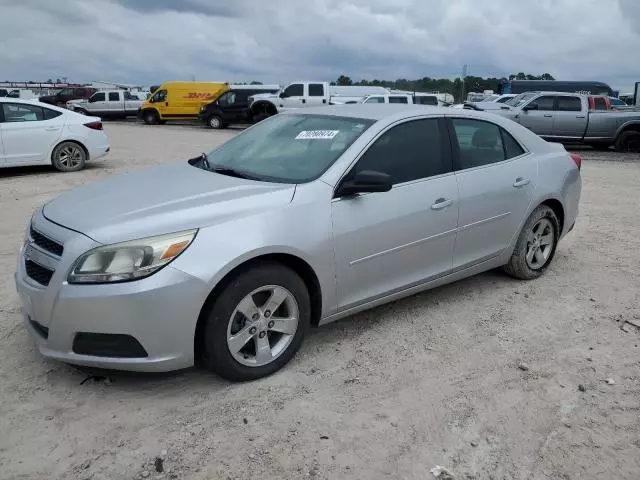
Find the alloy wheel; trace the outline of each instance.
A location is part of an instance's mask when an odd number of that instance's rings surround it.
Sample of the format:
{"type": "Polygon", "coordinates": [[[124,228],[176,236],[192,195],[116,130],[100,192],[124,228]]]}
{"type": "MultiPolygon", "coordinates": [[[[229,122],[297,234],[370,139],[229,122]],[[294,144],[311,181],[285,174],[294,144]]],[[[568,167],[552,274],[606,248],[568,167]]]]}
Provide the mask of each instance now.
{"type": "Polygon", "coordinates": [[[275,285],[267,285],[256,289],[244,297],[236,307],[230,317],[227,329],[227,346],[234,359],[243,365],[254,367],[266,365],[272,362],[284,353],[293,340],[298,328],[299,308],[295,298],[291,292],[283,287],[275,285]]]}
{"type": "Polygon", "coordinates": [[[552,223],[548,218],[543,218],[534,224],[527,237],[526,260],[528,267],[534,270],[539,270],[545,266],[551,255],[554,247],[555,231],[552,223]]]}

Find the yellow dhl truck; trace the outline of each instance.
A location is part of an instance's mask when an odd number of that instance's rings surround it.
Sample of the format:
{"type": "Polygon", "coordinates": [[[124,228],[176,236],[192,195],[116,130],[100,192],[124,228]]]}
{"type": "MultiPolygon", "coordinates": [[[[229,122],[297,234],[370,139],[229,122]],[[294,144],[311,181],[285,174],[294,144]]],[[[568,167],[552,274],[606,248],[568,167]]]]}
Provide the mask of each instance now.
{"type": "Polygon", "coordinates": [[[164,123],[168,120],[188,120],[197,119],[202,105],[213,101],[223,93],[229,90],[229,85],[225,82],[206,82],[173,81],[162,83],[140,107],[138,115],[145,123],[151,125],[164,123]]]}

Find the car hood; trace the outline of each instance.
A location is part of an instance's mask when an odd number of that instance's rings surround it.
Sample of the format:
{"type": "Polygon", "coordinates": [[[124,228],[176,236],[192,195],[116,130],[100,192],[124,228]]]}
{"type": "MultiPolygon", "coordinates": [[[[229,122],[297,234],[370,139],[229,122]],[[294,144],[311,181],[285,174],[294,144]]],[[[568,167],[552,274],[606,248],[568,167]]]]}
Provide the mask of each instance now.
{"type": "Polygon", "coordinates": [[[73,190],[54,199],[43,207],[44,216],[57,224],[84,234],[101,243],[112,243],[222,223],[242,216],[253,215],[288,204],[292,200],[296,185],[260,182],[222,175],[197,168],[185,162],[155,167],[115,176],[107,180],[73,190]]]}

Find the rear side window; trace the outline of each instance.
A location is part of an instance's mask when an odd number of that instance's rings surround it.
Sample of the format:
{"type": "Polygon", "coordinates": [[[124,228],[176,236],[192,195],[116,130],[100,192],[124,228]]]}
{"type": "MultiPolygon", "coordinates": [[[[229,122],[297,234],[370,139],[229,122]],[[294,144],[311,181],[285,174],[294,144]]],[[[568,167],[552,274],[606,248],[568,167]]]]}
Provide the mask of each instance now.
{"type": "Polygon", "coordinates": [[[437,119],[421,119],[406,122],[392,128],[383,134],[364,154],[350,173],[349,177],[360,171],[371,170],[386,173],[391,176],[393,184],[401,183],[451,172],[450,166],[442,148],[441,139],[440,124],[437,119]]]}
{"type": "Polygon", "coordinates": [[[117,92],[110,92],[108,95],[109,102],[110,101],[119,101],[120,99],[119,93],[117,92]]]}
{"type": "Polygon", "coordinates": [[[323,84],[309,84],[309,96],[324,96],[324,93],[323,84]]]}
{"type": "Polygon", "coordinates": [[[44,120],[47,120],[55,118],[61,115],[62,115],[62,113],[48,108],[43,108],[44,120]]]}
{"type": "Polygon", "coordinates": [[[505,130],[497,125],[485,121],[470,119],[452,119],[456,139],[458,143],[460,154],[460,166],[463,170],[497,163],[524,154],[524,150],[516,140],[505,130]]]}
{"type": "Polygon", "coordinates": [[[561,111],[580,112],[582,108],[582,103],[580,98],[571,96],[557,96],[558,105],[557,110],[561,111]]]}
{"type": "Polygon", "coordinates": [[[390,96],[389,99],[389,103],[400,104],[407,104],[408,102],[408,100],[406,96],[390,96]]]}

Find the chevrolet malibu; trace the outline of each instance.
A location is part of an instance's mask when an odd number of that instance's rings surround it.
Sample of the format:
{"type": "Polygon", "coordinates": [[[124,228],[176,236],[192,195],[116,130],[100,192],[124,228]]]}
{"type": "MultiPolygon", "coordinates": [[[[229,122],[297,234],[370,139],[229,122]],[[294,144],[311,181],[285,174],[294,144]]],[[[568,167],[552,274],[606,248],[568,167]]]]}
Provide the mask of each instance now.
{"type": "Polygon", "coordinates": [[[16,281],[26,326],[44,356],[73,364],[136,371],[169,371],[200,363],[231,380],[250,380],[276,372],[294,356],[310,326],[317,326],[393,300],[498,267],[525,281],[539,277],[551,263],[559,240],[575,226],[581,188],[580,157],[568,154],[561,145],[548,143],[513,121],[481,112],[402,105],[345,105],[313,108],[279,114],[244,131],[215,150],[192,159],[119,176],[66,193],[41,207],[30,220],[17,264],[16,281]]]}

